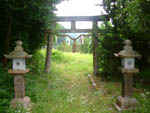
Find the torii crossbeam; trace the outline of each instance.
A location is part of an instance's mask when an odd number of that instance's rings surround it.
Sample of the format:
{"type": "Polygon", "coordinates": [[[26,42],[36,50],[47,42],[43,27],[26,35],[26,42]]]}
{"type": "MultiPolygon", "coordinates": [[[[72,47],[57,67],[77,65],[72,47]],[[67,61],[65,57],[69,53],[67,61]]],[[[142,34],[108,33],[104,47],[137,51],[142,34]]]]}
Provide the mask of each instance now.
{"type": "MultiPolygon", "coordinates": [[[[56,22],[71,22],[71,29],[59,29],[58,31],[61,33],[90,33],[95,32],[93,30],[95,29],[76,29],[76,21],[88,21],[95,22],[109,20],[108,16],[106,15],[99,15],[97,16],[57,16],[56,18],[56,22]]],[[[102,30],[98,29],[98,32],[102,32],[102,30]]]]}

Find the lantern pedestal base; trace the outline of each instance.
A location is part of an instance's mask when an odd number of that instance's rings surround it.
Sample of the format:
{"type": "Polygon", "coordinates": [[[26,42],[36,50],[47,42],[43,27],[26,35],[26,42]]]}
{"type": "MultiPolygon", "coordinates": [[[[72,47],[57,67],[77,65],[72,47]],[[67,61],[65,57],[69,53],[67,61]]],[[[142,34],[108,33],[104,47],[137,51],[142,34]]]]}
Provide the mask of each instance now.
{"type": "Polygon", "coordinates": [[[125,97],[119,96],[117,99],[115,106],[116,107],[118,111],[127,110],[135,109],[138,102],[137,101],[135,98],[125,97]]]}
{"type": "Polygon", "coordinates": [[[20,107],[22,107],[28,110],[31,110],[32,106],[30,98],[26,96],[27,97],[20,98],[16,98],[12,99],[11,104],[10,102],[11,106],[11,107],[15,108],[20,107]]]}

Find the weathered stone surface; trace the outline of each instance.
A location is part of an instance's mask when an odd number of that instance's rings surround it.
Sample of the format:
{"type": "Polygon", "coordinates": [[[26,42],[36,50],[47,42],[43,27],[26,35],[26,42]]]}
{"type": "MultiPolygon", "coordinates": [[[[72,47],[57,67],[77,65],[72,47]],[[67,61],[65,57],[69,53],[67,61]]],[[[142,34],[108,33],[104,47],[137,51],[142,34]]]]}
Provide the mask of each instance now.
{"type": "Polygon", "coordinates": [[[23,98],[25,95],[25,91],[24,80],[24,76],[21,76],[17,75],[15,76],[14,77],[14,84],[15,94],[15,98],[23,98]]]}
{"type": "Polygon", "coordinates": [[[135,68],[136,69],[129,69],[119,68],[119,70],[124,74],[128,74],[126,73],[133,74],[139,73],[139,69],[135,68]]]}
{"type": "Polygon", "coordinates": [[[9,53],[11,54],[7,55],[4,55],[5,57],[9,59],[20,58],[29,58],[33,56],[31,55],[30,55],[24,51],[23,52],[22,41],[21,42],[20,40],[16,42],[16,46],[17,45],[14,49],[15,50],[9,53]]]}
{"type": "Polygon", "coordinates": [[[20,98],[16,98],[12,99],[11,104],[10,102],[11,107],[15,108],[18,107],[23,107],[30,110],[32,106],[30,98],[26,96],[27,97],[20,98]]]}
{"type": "Polygon", "coordinates": [[[12,99],[11,103],[11,107],[15,108],[20,106],[25,108],[29,108],[30,106],[30,99],[29,97],[25,97],[25,87],[24,76],[28,71],[29,73],[29,69],[25,69],[25,58],[29,58],[33,56],[32,55],[28,55],[27,53],[23,51],[22,42],[23,41],[17,41],[16,43],[17,45],[14,50],[15,51],[13,51],[8,55],[4,55],[5,57],[9,59],[13,59],[14,63],[13,61],[13,69],[9,69],[8,72],[9,73],[14,76],[14,85],[15,97],[16,98],[12,99]],[[22,65],[19,64],[23,63],[22,64],[22,65]],[[15,63],[17,64],[14,64],[15,63]]]}
{"type": "Polygon", "coordinates": [[[125,40],[124,43],[125,45],[123,50],[116,54],[113,54],[117,57],[126,58],[141,58],[141,55],[135,51],[134,52],[132,45],[131,47],[132,42],[129,40],[125,40]]]}
{"type": "Polygon", "coordinates": [[[119,96],[117,99],[115,106],[117,109],[117,110],[121,111],[122,110],[135,109],[136,106],[138,102],[137,102],[135,98],[132,98],[119,96]]]}
{"type": "Polygon", "coordinates": [[[131,74],[124,74],[123,78],[122,87],[122,96],[125,97],[132,97],[133,93],[133,75],[131,74]]]}
{"type": "Polygon", "coordinates": [[[125,43],[124,49],[117,54],[114,55],[117,57],[121,57],[124,61],[122,62],[123,64],[122,63],[123,68],[119,68],[121,71],[123,75],[122,88],[122,96],[119,96],[117,99],[115,106],[119,111],[121,110],[132,109],[136,107],[137,102],[135,98],[132,98],[133,92],[133,74],[138,73],[139,71],[139,70],[134,68],[134,58],[137,57],[135,58],[139,58],[142,56],[139,54],[135,51],[134,52],[132,45],[131,47],[132,42],[129,40],[127,40],[123,42],[125,43]],[[127,63],[127,66],[125,66],[125,63],[127,63]],[[127,58],[129,59],[127,59],[125,58],[127,58]],[[125,60],[126,59],[126,62],[125,60]]]}

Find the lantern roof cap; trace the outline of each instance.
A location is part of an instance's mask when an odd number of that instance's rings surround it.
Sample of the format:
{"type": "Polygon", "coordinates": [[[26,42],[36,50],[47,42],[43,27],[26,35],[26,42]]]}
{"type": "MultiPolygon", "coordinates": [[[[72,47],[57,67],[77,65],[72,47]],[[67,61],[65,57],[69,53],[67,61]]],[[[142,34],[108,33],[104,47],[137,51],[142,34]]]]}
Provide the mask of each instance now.
{"type": "Polygon", "coordinates": [[[138,52],[134,51],[132,45],[131,47],[132,41],[130,40],[126,40],[124,41],[125,47],[124,45],[123,50],[116,54],[115,55],[116,57],[127,58],[141,58],[141,56],[138,52]]]}
{"type": "Polygon", "coordinates": [[[30,55],[24,51],[22,46],[23,42],[19,40],[17,42],[16,40],[16,44],[17,46],[13,49],[15,50],[11,52],[7,55],[4,55],[5,57],[9,59],[18,58],[29,58],[33,56],[31,55],[30,55]]]}

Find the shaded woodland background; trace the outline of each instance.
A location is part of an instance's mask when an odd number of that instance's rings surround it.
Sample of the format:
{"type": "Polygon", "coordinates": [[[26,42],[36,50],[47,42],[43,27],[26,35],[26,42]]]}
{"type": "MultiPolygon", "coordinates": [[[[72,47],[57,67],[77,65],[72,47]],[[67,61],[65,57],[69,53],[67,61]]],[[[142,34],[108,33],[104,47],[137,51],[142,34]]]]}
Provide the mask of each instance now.
{"type": "Polygon", "coordinates": [[[0,3],[1,4],[0,9],[0,15],[1,13],[0,20],[0,45],[0,61],[4,63],[3,56],[4,52],[6,54],[10,52],[15,45],[14,41],[18,40],[18,39],[22,40],[24,44],[24,49],[25,47],[26,51],[33,54],[37,49],[41,48],[45,41],[44,37],[46,33],[52,29],[52,23],[54,22],[55,14],[52,12],[57,9],[55,9],[55,4],[59,3],[61,1],[59,0],[35,0],[37,1],[30,0],[26,1],[12,0],[1,0],[0,3]]]}
{"type": "Polygon", "coordinates": [[[145,0],[131,0],[133,1],[121,0],[112,1],[110,0],[104,0],[103,3],[104,8],[109,15],[112,22],[112,26],[109,22],[105,22],[103,26],[99,26],[105,29],[105,32],[101,34],[101,38],[100,36],[98,40],[99,42],[98,54],[99,52],[99,67],[102,68],[101,73],[105,76],[116,76],[119,74],[117,70],[116,72],[116,67],[120,67],[120,59],[114,57],[114,53],[118,53],[119,51],[123,49],[123,45],[124,45],[122,42],[127,39],[129,39],[132,41],[133,49],[140,53],[143,57],[139,60],[136,60],[136,65],[140,70],[140,74],[136,77],[142,80],[140,81],[144,81],[149,84],[150,82],[150,70],[149,72],[150,64],[150,28],[150,20],[149,22],[150,15],[150,11],[148,10],[150,7],[150,2],[145,0]]]}

